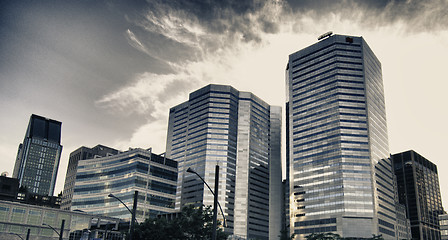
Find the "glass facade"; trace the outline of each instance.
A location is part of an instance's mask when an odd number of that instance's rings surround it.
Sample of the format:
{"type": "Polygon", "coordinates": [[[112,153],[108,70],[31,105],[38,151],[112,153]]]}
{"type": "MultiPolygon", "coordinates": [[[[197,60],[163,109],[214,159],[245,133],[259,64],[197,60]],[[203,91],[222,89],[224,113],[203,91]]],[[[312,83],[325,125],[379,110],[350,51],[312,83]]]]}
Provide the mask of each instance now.
{"type": "Polygon", "coordinates": [[[408,151],[392,155],[395,173],[397,179],[398,193],[398,198],[400,203],[406,206],[407,213],[410,223],[412,239],[429,240],[437,240],[441,239],[439,215],[443,214],[443,210],[439,185],[437,166],[426,159],[414,151],[408,151]]]}
{"type": "MultiPolygon", "coordinates": [[[[214,189],[215,166],[219,164],[220,170],[218,200],[222,207],[227,225],[225,231],[237,237],[264,239],[269,239],[270,224],[279,236],[281,216],[270,216],[272,208],[280,212],[281,201],[270,201],[271,194],[275,192],[281,193],[281,158],[280,154],[281,108],[270,106],[251,93],[238,91],[230,86],[216,85],[209,85],[190,94],[190,100],[170,109],[166,155],[179,162],[179,173],[176,198],[176,209],[188,204],[203,205],[213,205],[213,196],[198,177],[185,171],[190,167],[195,171],[214,189]]],[[[218,218],[223,218],[220,213],[218,218]]]]}
{"type": "Polygon", "coordinates": [[[61,122],[49,119],[39,116],[33,114],[30,119],[26,134],[23,143],[19,145],[19,148],[13,173],[13,178],[17,178],[21,187],[26,187],[27,191],[34,194],[53,196],[62,148],[60,144],[61,128],[61,122]]]}
{"type": "Polygon", "coordinates": [[[443,215],[439,215],[439,221],[441,236],[441,240],[448,240],[448,214],[441,214],[443,215]]]}
{"type": "Polygon", "coordinates": [[[289,182],[290,231],[297,234],[298,240],[311,233],[333,232],[345,237],[369,237],[380,234],[386,239],[396,239],[396,225],[395,194],[392,167],[389,157],[386,118],[382,80],[381,65],[363,38],[357,37],[334,35],[304,49],[290,55],[286,71],[287,91],[287,171],[289,182]]]}
{"type": "Polygon", "coordinates": [[[84,160],[96,158],[109,156],[117,154],[121,151],[101,145],[98,145],[92,148],[81,147],[71,153],[70,154],[69,159],[64,186],[63,194],[62,197],[61,208],[65,210],[70,210],[73,196],[73,194],[76,178],[78,163],[80,160],[84,160]]]}
{"type": "Polygon", "coordinates": [[[111,156],[78,161],[75,187],[73,191],[72,210],[81,210],[88,213],[120,218],[130,220],[131,216],[129,212],[120,202],[113,198],[107,196],[111,193],[120,199],[131,209],[133,205],[134,192],[139,191],[136,217],[139,222],[143,222],[147,217],[154,217],[158,214],[165,213],[169,213],[174,211],[175,198],[177,179],[177,162],[156,154],[151,153],[151,150],[145,150],[137,148],[111,156]]]}

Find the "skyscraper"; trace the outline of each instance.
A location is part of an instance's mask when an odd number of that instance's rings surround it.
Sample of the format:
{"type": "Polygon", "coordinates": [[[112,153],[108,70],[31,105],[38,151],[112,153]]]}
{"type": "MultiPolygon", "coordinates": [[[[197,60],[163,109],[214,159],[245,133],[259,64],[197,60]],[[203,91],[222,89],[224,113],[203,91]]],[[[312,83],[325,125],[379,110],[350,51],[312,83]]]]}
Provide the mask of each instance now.
{"type": "Polygon", "coordinates": [[[178,105],[170,109],[166,155],[179,162],[179,172],[176,201],[176,209],[188,204],[203,205],[213,205],[213,196],[197,176],[186,172],[189,167],[193,169],[214,189],[214,183],[215,165],[220,166],[218,199],[222,207],[227,225],[225,231],[237,237],[264,239],[268,239],[270,235],[278,238],[280,233],[281,213],[281,157],[280,153],[281,137],[281,108],[269,105],[251,93],[239,91],[230,86],[216,85],[212,84],[191,93],[188,101],[178,105]]]}
{"type": "Polygon", "coordinates": [[[134,192],[139,190],[136,217],[138,222],[142,222],[149,217],[155,217],[159,214],[164,213],[170,213],[174,211],[177,179],[177,162],[160,155],[152,153],[150,149],[144,149],[136,148],[113,155],[102,157],[79,161],[76,176],[75,187],[74,185],[71,210],[80,210],[89,213],[130,220],[132,215],[122,204],[112,197],[108,197],[111,193],[123,201],[131,210],[133,207],[134,192]]]}
{"type": "Polygon", "coordinates": [[[389,154],[385,107],[382,77],[381,64],[362,37],[333,35],[290,55],[286,70],[287,102],[287,134],[288,164],[290,200],[290,231],[297,234],[297,239],[302,239],[310,233],[334,232],[344,237],[369,237],[380,234],[386,239],[394,239],[396,230],[395,194],[392,167],[389,154]]]}
{"type": "Polygon", "coordinates": [[[66,176],[62,198],[61,209],[70,210],[73,196],[73,192],[76,180],[77,169],[79,161],[84,160],[96,158],[109,156],[117,154],[121,151],[101,145],[98,145],[92,148],[85,147],[81,147],[71,153],[70,153],[66,176]]]}
{"type": "Polygon", "coordinates": [[[18,178],[21,187],[26,187],[29,193],[53,196],[62,147],[60,144],[61,132],[61,122],[32,114],[29,123],[23,143],[19,145],[19,148],[12,177],[18,178]]]}
{"type": "Polygon", "coordinates": [[[392,155],[395,173],[397,179],[399,202],[406,206],[407,215],[410,220],[412,240],[437,240],[441,239],[439,218],[439,214],[443,214],[443,210],[439,185],[437,166],[425,158],[414,151],[410,150],[405,152],[399,153],[392,155]]]}

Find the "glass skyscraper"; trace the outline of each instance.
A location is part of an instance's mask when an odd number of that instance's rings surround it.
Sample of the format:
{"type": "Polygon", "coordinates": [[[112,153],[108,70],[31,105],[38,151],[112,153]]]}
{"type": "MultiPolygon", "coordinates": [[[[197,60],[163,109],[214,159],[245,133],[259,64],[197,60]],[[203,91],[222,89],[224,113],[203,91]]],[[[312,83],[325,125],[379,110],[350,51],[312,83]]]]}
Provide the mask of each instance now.
{"type": "Polygon", "coordinates": [[[29,123],[23,143],[19,145],[19,148],[12,177],[19,179],[20,186],[25,188],[30,193],[45,196],[53,196],[60,159],[62,148],[60,144],[61,132],[61,122],[32,114],[29,123]]]}
{"type": "MultiPolygon", "coordinates": [[[[176,201],[176,209],[188,204],[213,206],[213,196],[198,177],[185,171],[190,167],[200,175],[214,189],[215,166],[219,164],[219,188],[218,195],[225,217],[227,225],[224,230],[235,237],[263,239],[268,239],[270,235],[276,238],[280,235],[281,213],[281,123],[281,108],[269,105],[251,93],[239,91],[230,86],[212,84],[204,87],[190,94],[189,100],[170,109],[166,155],[179,163],[179,172],[176,201]]],[[[223,219],[220,213],[218,218],[223,219]]]]}
{"type": "Polygon", "coordinates": [[[120,199],[132,210],[133,204],[134,192],[139,190],[136,218],[138,222],[142,222],[149,217],[156,217],[158,214],[174,212],[175,197],[177,180],[177,162],[160,155],[153,154],[150,149],[146,150],[138,148],[113,155],[78,161],[78,164],[72,202],[71,210],[80,210],[89,213],[130,220],[132,215],[118,200],[107,196],[111,193],[120,199]]]}
{"type": "Polygon", "coordinates": [[[290,203],[290,233],[296,233],[296,239],[302,239],[312,233],[334,232],[344,237],[370,237],[381,234],[386,239],[396,239],[396,221],[395,194],[392,168],[389,152],[381,64],[363,38],[349,36],[333,35],[290,55],[286,70],[287,102],[287,145],[288,153],[287,161],[290,203]]]}
{"type": "Polygon", "coordinates": [[[413,240],[437,240],[441,239],[439,215],[444,213],[442,205],[438,175],[437,166],[425,158],[414,151],[410,150],[405,152],[399,153],[392,155],[397,182],[398,190],[399,202],[406,206],[406,210],[410,223],[411,231],[413,240]]]}

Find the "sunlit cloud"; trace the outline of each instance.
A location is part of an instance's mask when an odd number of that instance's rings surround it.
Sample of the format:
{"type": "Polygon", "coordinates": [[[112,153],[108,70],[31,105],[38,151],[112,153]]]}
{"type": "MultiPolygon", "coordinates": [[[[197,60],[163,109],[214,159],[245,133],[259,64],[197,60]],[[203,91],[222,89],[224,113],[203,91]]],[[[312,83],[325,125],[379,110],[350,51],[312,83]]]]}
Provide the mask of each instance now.
{"type": "Polygon", "coordinates": [[[128,43],[133,47],[138,50],[147,54],[149,54],[149,53],[146,47],[140,42],[132,31],[128,29],[126,32],[126,36],[128,40],[128,43]]]}
{"type": "Polygon", "coordinates": [[[152,120],[161,117],[166,117],[167,110],[169,106],[179,101],[179,97],[186,97],[181,94],[172,94],[179,90],[188,89],[187,83],[192,83],[196,80],[188,76],[169,74],[171,75],[161,75],[150,73],[144,73],[136,77],[135,81],[128,85],[116,91],[104,96],[96,102],[96,105],[109,111],[119,114],[127,115],[129,116],[135,114],[144,116],[152,120]]]}

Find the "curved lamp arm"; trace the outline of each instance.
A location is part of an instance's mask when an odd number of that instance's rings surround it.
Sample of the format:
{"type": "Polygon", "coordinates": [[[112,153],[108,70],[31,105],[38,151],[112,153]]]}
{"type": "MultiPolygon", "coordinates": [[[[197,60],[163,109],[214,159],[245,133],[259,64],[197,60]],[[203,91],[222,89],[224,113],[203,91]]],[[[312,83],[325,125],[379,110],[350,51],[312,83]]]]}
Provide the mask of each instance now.
{"type": "Polygon", "coordinates": [[[18,236],[20,239],[24,240],[19,234],[15,233],[8,233],[10,234],[18,236]]]}
{"type": "Polygon", "coordinates": [[[60,234],[56,229],[49,225],[45,223],[42,223],[43,226],[47,226],[51,228],[52,230],[58,234],[59,237],[60,235],[60,234]]]}
{"type": "MultiPolygon", "coordinates": [[[[115,198],[117,200],[126,207],[126,208],[131,214],[131,215],[133,214],[132,210],[130,210],[128,206],[120,199],[116,196],[111,193],[107,196],[110,197],[115,198]]],[[[137,218],[136,220],[135,218],[135,223],[136,221],[138,225],[138,223],[137,218]]]]}
{"type": "Polygon", "coordinates": [[[110,197],[115,198],[117,200],[125,206],[128,211],[132,214],[133,213],[132,210],[130,210],[126,204],[120,199],[111,193],[107,196],[110,197]]]}
{"type": "MultiPolygon", "coordinates": [[[[199,177],[202,181],[208,188],[210,192],[214,195],[216,194],[214,192],[206,182],[199,174],[189,167],[186,171],[190,173],[193,173],[199,177]]],[[[217,203],[221,212],[224,221],[223,222],[224,227],[227,227],[226,222],[226,221],[223,211],[219,202],[219,200],[217,203]]]]}

